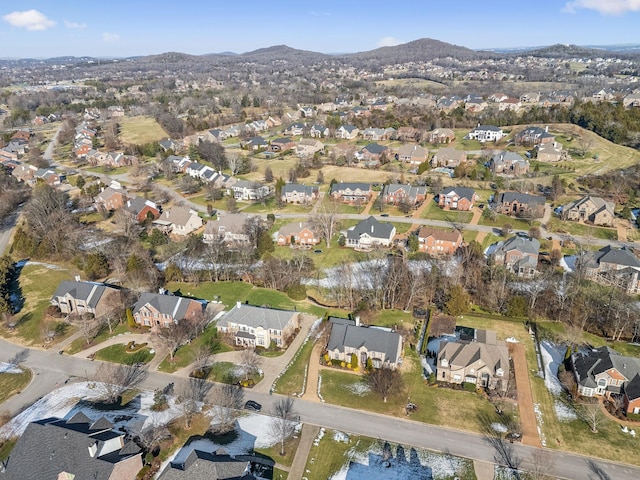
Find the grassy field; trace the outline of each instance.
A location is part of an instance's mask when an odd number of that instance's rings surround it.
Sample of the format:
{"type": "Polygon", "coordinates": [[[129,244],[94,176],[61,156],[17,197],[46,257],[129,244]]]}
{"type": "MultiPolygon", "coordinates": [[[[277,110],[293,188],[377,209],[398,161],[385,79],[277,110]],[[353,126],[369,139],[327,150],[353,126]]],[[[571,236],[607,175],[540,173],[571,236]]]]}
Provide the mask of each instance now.
{"type": "Polygon", "coordinates": [[[421,214],[421,218],[426,219],[449,221],[460,223],[469,223],[473,216],[473,212],[462,212],[442,209],[434,202],[429,202],[428,206],[423,211],[421,214]]]}
{"type": "Polygon", "coordinates": [[[127,351],[126,345],[122,344],[116,344],[104,348],[96,352],[95,358],[99,360],[129,365],[140,363],[146,364],[152,360],[156,353],[152,353],[150,348],[146,347],[131,353],[127,351]]]}
{"type": "MultiPolygon", "coordinates": [[[[326,480],[342,470],[342,468],[358,458],[367,456],[370,452],[377,456],[382,453],[384,440],[352,435],[347,437],[340,435],[336,431],[327,430],[320,440],[311,448],[305,469],[305,477],[309,480],[326,480]]],[[[436,480],[450,480],[454,478],[461,480],[476,480],[472,461],[460,458],[451,458],[452,470],[456,471],[454,476],[441,476],[445,473],[434,470],[429,478],[436,480]],[[456,468],[453,467],[455,461],[456,468]]],[[[439,454],[420,449],[416,453],[422,464],[428,467],[434,464],[442,464],[441,457],[449,457],[445,454],[439,454]]],[[[395,458],[399,452],[405,452],[405,461],[409,461],[406,455],[412,448],[408,445],[400,445],[392,444],[391,448],[395,458]]],[[[372,478],[379,478],[372,472],[372,478]]],[[[348,473],[346,478],[351,478],[348,473]]]]}
{"type": "Polygon", "coordinates": [[[215,324],[210,324],[201,335],[197,337],[188,344],[181,346],[176,352],[172,361],[168,355],[159,366],[159,370],[168,373],[172,373],[193,363],[195,353],[199,347],[206,345],[210,346],[212,354],[226,352],[234,349],[225,343],[217,340],[217,333],[215,324]]]}
{"type": "Polygon", "coordinates": [[[125,144],[144,144],[158,141],[169,137],[165,131],[155,119],[149,117],[139,116],[134,117],[124,117],[118,120],[120,127],[120,140],[125,144]]]}
{"type": "MultiPolygon", "coordinates": [[[[212,365],[212,368],[207,379],[216,382],[230,384],[234,384],[239,381],[245,380],[247,378],[240,370],[237,364],[229,362],[217,362],[212,365]]],[[[253,380],[256,384],[263,378],[257,373],[248,374],[248,378],[253,380]]]]}
{"type": "Polygon", "coordinates": [[[540,220],[529,221],[505,215],[497,214],[494,222],[482,216],[477,224],[482,225],[491,226],[500,229],[506,224],[510,224],[513,230],[523,230],[528,231],[532,226],[536,226],[540,224],[540,220]]]}
{"type": "Polygon", "coordinates": [[[32,377],[31,371],[27,369],[23,369],[22,373],[0,373],[0,404],[1,404],[13,395],[19,392],[28,385],[32,377]]]}
{"type": "Polygon", "coordinates": [[[565,232],[572,235],[612,240],[617,240],[617,230],[613,228],[598,227],[577,222],[559,220],[558,218],[552,217],[547,224],[548,231],[559,233],[565,232]]]}
{"type": "MultiPolygon", "coordinates": [[[[44,265],[34,264],[27,264],[21,271],[18,279],[21,292],[24,299],[24,306],[17,315],[17,325],[15,330],[11,331],[2,330],[3,336],[10,337],[14,340],[29,345],[36,345],[43,342],[43,318],[45,309],[50,305],[50,300],[60,282],[72,279],[77,272],[75,269],[62,267],[50,268],[44,265]]],[[[60,321],[49,325],[54,328],[58,324],[59,334],[56,338],[57,342],[74,332],[75,328],[60,321]]]]}

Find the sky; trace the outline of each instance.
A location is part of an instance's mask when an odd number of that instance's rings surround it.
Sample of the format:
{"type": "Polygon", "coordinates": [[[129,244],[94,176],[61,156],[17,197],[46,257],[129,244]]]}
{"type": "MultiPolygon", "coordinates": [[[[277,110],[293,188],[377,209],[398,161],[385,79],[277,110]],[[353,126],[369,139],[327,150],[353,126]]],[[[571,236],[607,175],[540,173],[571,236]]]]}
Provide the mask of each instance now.
{"type": "Polygon", "coordinates": [[[104,57],[124,57],[177,51],[196,55],[229,51],[240,53],[284,43],[293,48],[326,53],[350,53],[403,43],[422,38],[431,38],[475,49],[544,46],[558,43],[587,45],[640,44],[640,0],[445,0],[338,0],[309,1],[205,0],[168,1],[164,0],[111,0],[107,2],[68,0],[0,0],[0,58],[46,58],[66,55],[104,57]]]}

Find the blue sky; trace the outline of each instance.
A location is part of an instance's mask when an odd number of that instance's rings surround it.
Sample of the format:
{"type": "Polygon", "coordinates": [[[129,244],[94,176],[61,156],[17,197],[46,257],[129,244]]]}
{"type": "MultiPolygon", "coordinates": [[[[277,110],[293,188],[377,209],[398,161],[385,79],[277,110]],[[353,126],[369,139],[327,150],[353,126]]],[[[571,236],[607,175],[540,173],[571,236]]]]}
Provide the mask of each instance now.
{"type": "Polygon", "coordinates": [[[113,0],[106,2],[67,0],[60,1],[0,0],[0,57],[49,57],[65,55],[113,56],[120,57],[176,51],[197,54],[231,51],[239,53],[283,43],[291,47],[328,53],[357,52],[427,37],[472,48],[484,48],[550,45],[555,43],[590,44],[640,43],[640,0],[447,0],[415,0],[390,2],[385,0],[264,1],[246,0],[187,0],[183,1],[113,0]]]}

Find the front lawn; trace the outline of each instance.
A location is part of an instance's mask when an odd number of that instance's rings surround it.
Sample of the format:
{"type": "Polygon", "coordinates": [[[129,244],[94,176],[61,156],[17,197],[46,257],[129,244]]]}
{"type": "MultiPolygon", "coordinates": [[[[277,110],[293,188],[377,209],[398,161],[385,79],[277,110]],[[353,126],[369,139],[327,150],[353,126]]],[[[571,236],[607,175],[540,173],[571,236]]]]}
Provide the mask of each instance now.
{"type": "Polygon", "coordinates": [[[602,239],[613,240],[617,240],[617,230],[613,228],[598,227],[577,222],[565,221],[560,220],[553,216],[549,221],[547,225],[548,230],[552,232],[562,233],[566,233],[577,236],[588,237],[593,237],[602,239]]]}
{"type": "Polygon", "coordinates": [[[242,366],[229,362],[216,362],[211,367],[211,369],[207,379],[214,382],[230,384],[235,384],[242,381],[249,380],[253,380],[254,384],[256,384],[261,381],[262,377],[259,373],[254,372],[246,376],[242,366]]]}
{"type": "Polygon", "coordinates": [[[292,361],[281,375],[276,381],[274,391],[279,394],[288,395],[301,394],[305,388],[305,380],[307,369],[314,344],[310,339],[302,345],[296,353],[292,361]]]}
{"type": "Polygon", "coordinates": [[[449,221],[459,223],[469,223],[473,217],[473,212],[468,212],[452,210],[447,210],[441,209],[435,201],[430,201],[428,205],[422,212],[420,218],[445,221],[449,221]]]}
{"type": "Polygon", "coordinates": [[[150,348],[146,347],[134,352],[127,352],[127,346],[123,344],[116,344],[104,348],[96,352],[95,357],[98,360],[129,365],[140,363],[146,364],[154,358],[156,352],[152,352],[150,348]]]}
{"type": "Polygon", "coordinates": [[[0,373],[0,404],[1,404],[13,395],[19,392],[28,385],[32,377],[31,371],[27,369],[23,369],[22,373],[0,373]]]}
{"type": "Polygon", "coordinates": [[[495,221],[492,221],[486,218],[484,215],[480,217],[479,225],[491,226],[501,230],[503,226],[507,224],[511,225],[511,228],[515,230],[521,230],[528,231],[531,227],[540,225],[540,221],[538,220],[529,221],[505,215],[499,214],[495,214],[495,221]]]}
{"type": "Polygon", "coordinates": [[[84,338],[79,338],[75,340],[65,349],[65,353],[72,355],[92,346],[97,345],[114,336],[122,334],[131,333],[129,326],[125,323],[121,323],[115,327],[111,333],[106,326],[102,327],[94,339],[88,344],[84,338]]]}
{"type": "Polygon", "coordinates": [[[195,357],[195,353],[202,345],[208,345],[211,349],[211,354],[221,353],[234,350],[231,346],[218,339],[217,330],[215,324],[210,324],[203,333],[191,341],[191,342],[180,347],[176,352],[172,361],[168,355],[159,366],[159,370],[168,373],[172,373],[193,363],[195,357]]]}

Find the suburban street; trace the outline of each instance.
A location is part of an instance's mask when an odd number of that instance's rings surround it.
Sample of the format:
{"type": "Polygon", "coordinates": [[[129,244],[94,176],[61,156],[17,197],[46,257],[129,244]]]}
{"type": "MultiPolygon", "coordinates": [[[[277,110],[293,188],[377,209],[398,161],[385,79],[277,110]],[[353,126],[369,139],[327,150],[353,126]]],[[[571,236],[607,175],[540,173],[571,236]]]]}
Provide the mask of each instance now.
{"type": "Polygon", "coordinates": [[[0,256],[7,252],[9,247],[9,243],[21,212],[21,208],[19,208],[7,217],[4,221],[0,222],[0,256]]]}
{"type": "MultiPolygon", "coordinates": [[[[450,454],[493,463],[495,452],[483,437],[472,433],[429,425],[400,418],[387,416],[321,403],[305,401],[297,399],[296,408],[302,422],[355,434],[367,436],[450,454]]],[[[34,379],[29,386],[0,406],[0,410],[14,415],[68,379],[72,380],[92,379],[101,362],[63,355],[58,355],[56,351],[47,351],[36,349],[28,349],[29,354],[23,364],[34,371],[34,379]]],[[[548,462],[549,473],[559,478],[576,480],[593,479],[637,480],[640,476],[640,467],[613,463],[555,450],[545,449],[552,461],[548,462]]],[[[155,372],[150,372],[142,387],[149,390],[163,387],[172,381],[178,385],[185,380],[174,375],[155,372]]],[[[263,412],[268,412],[280,396],[247,390],[245,397],[263,404],[263,412]]],[[[514,453],[521,461],[521,465],[525,468],[531,464],[532,453],[537,449],[519,444],[513,444],[514,453]]],[[[0,361],[6,361],[25,348],[0,339],[0,361]]]]}

